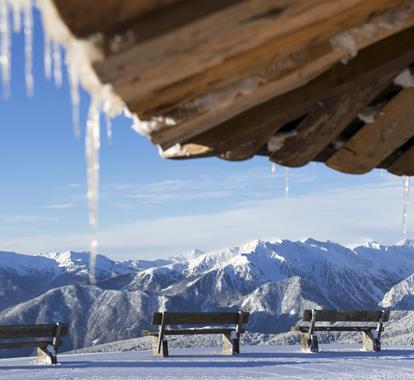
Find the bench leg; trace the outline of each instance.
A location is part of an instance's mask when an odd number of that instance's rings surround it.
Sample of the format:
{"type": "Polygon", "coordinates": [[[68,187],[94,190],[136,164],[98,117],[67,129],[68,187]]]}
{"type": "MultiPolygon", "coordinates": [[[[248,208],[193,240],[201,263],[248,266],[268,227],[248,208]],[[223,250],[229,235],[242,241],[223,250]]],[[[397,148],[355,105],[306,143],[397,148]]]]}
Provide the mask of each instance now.
{"type": "Polygon", "coordinates": [[[152,351],[154,356],[167,357],[169,356],[168,351],[168,342],[167,340],[163,340],[161,346],[161,351],[162,352],[158,353],[158,336],[153,336],[152,339],[152,351]]]}
{"type": "Polygon", "coordinates": [[[239,353],[239,340],[237,339],[233,339],[231,335],[232,334],[223,334],[223,354],[228,355],[234,355],[239,353]]]}
{"type": "Polygon", "coordinates": [[[309,352],[319,352],[318,341],[316,334],[312,334],[312,336],[308,333],[301,333],[301,347],[302,351],[309,352]]]}
{"type": "Polygon", "coordinates": [[[50,349],[50,351],[48,347],[37,347],[37,363],[42,364],[57,364],[57,356],[54,350],[50,349]]]}
{"type": "Polygon", "coordinates": [[[380,340],[375,337],[371,330],[367,331],[363,331],[362,333],[363,337],[363,349],[366,351],[371,351],[376,352],[381,351],[381,347],[380,340]]]}

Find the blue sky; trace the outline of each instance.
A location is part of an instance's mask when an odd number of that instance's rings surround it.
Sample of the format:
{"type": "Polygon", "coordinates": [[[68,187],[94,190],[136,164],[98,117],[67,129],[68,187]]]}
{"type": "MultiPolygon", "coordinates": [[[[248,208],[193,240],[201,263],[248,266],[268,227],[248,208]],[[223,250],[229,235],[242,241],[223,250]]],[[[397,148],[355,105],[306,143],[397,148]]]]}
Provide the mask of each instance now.
{"type": "MultiPolygon", "coordinates": [[[[130,119],[122,117],[113,120],[113,136],[111,144],[102,133],[99,215],[99,230],[100,252],[116,259],[164,257],[196,248],[210,250],[239,244],[255,238],[268,239],[284,238],[299,239],[310,237],[323,240],[332,240],[349,245],[361,243],[371,239],[388,244],[401,239],[402,180],[381,171],[375,171],[365,176],[353,176],[336,173],[320,163],[289,171],[289,199],[284,196],[285,168],[278,167],[275,174],[271,173],[271,165],[264,157],[242,162],[226,162],[216,158],[180,161],[170,161],[160,158],[156,147],[130,129],[130,119]]],[[[82,136],[76,139],[72,131],[70,97],[65,73],[63,87],[59,88],[45,78],[43,70],[43,41],[39,18],[35,16],[34,63],[35,88],[33,98],[27,97],[24,83],[23,36],[18,34],[13,36],[11,97],[0,101],[1,138],[0,143],[0,250],[10,250],[27,253],[87,249],[89,236],[87,220],[86,187],[86,174],[84,154],[84,127],[89,99],[88,94],[82,93],[81,119],[82,136]]],[[[408,231],[410,235],[414,209],[410,204],[408,231]]]]}

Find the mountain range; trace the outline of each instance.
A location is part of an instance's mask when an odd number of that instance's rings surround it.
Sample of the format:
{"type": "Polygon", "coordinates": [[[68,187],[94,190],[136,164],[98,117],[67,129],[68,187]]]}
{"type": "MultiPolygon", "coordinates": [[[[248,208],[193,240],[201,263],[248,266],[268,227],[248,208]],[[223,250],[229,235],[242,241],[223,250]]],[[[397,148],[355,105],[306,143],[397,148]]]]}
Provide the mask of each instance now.
{"type": "Polygon", "coordinates": [[[89,256],[87,252],[50,253],[33,256],[0,251],[0,324],[39,323],[62,321],[70,323],[70,333],[62,349],[73,349],[123,339],[139,337],[144,329],[152,328],[150,324],[152,313],[157,310],[184,311],[241,309],[252,313],[247,329],[252,332],[272,334],[286,332],[299,319],[303,308],[369,309],[386,308],[397,310],[414,310],[414,241],[406,240],[391,246],[386,246],[373,242],[351,249],[330,241],[325,242],[309,239],[303,241],[282,240],[274,242],[256,240],[241,246],[206,253],[198,250],[168,259],[115,261],[98,254],[96,266],[97,285],[88,285],[89,256]]]}

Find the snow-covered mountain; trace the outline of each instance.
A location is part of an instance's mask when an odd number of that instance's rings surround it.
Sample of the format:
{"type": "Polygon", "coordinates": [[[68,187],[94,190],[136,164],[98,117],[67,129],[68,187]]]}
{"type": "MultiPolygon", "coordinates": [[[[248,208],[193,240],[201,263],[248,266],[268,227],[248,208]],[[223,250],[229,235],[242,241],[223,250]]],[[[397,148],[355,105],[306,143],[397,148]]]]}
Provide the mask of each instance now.
{"type": "Polygon", "coordinates": [[[0,299],[0,323],[33,323],[48,322],[59,319],[71,323],[71,334],[66,348],[78,347],[140,336],[142,329],[150,328],[151,312],[164,309],[174,311],[242,309],[251,313],[248,330],[261,333],[277,333],[289,330],[290,326],[297,321],[302,310],[309,307],[370,309],[382,307],[414,309],[414,241],[404,241],[392,246],[384,246],[373,242],[351,249],[329,241],[324,243],[310,239],[296,242],[285,240],[274,242],[254,241],[241,246],[207,253],[198,250],[166,260],[116,262],[99,255],[97,262],[97,286],[87,285],[89,259],[86,253],[65,252],[33,256],[26,256],[13,253],[0,253],[0,284],[2,292],[0,299]]]}
{"type": "MultiPolygon", "coordinates": [[[[0,252],[0,310],[34,298],[51,289],[67,285],[80,284],[87,284],[89,280],[89,254],[85,252],[79,252],[69,251],[61,253],[48,253],[37,255],[25,255],[12,252],[0,252]]],[[[153,261],[131,260],[124,262],[118,262],[111,260],[104,256],[98,254],[96,264],[96,277],[98,281],[106,281],[124,275],[134,275],[140,271],[145,269],[170,263],[170,260],[157,260],[153,261]]]]}

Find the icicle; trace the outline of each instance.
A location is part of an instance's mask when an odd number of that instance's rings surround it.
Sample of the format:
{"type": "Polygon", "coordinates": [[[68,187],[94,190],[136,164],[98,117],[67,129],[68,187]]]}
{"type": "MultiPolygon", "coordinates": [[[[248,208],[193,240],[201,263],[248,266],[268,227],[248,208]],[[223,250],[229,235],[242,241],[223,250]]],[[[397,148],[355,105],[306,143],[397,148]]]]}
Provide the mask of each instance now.
{"type": "Polygon", "coordinates": [[[0,61],[2,78],[3,92],[3,97],[8,97],[10,90],[10,58],[11,54],[10,49],[10,37],[9,24],[8,11],[7,0],[0,0],[0,35],[1,39],[0,44],[0,61]]]}
{"type": "Polygon", "coordinates": [[[51,78],[52,66],[52,44],[51,40],[46,33],[44,36],[44,69],[46,78],[49,79],[51,78]]]}
{"type": "Polygon", "coordinates": [[[274,163],[272,163],[271,170],[272,173],[275,173],[276,171],[276,164],[274,163]]]}
{"type": "Polygon", "coordinates": [[[285,198],[288,198],[289,196],[289,168],[286,168],[285,175],[285,198]]]}
{"type": "Polygon", "coordinates": [[[99,100],[92,98],[88,116],[85,145],[86,147],[87,171],[88,190],[87,195],[89,211],[89,223],[91,232],[90,251],[90,284],[96,284],[95,273],[95,268],[97,249],[98,244],[97,237],[97,208],[98,198],[99,176],[99,157],[100,139],[99,100]]]}
{"type": "Polygon", "coordinates": [[[112,142],[112,123],[111,118],[106,115],[106,126],[107,138],[109,142],[112,142]]]}
{"type": "Polygon", "coordinates": [[[53,39],[52,44],[52,53],[53,67],[54,81],[56,85],[60,87],[62,84],[62,69],[61,50],[59,44],[55,41],[53,39]]]}
{"type": "Polygon", "coordinates": [[[410,199],[409,200],[410,186],[410,179],[408,176],[404,176],[403,179],[403,203],[402,222],[403,236],[404,240],[407,239],[407,223],[408,207],[410,199]]]}
{"type": "Polygon", "coordinates": [[[33,86],[34,84],[32,68],[33,64],[32,56],[33,46],[33,22],[32,5],[30,1],[23,7],[24,15],[24,36],[25,46],[24,50],[25,54],[25,76],[27,95],[32,96],[33,94],[33,86]]]}
{"type": "Polygon", "coordinates": [[[78,138],[80,135],[80,124],[79,126],[80,112],[79,110],[80,106],[79,81],[79,78],[76,71],[69,64],[68,69],[68,74],[70,85],[70,92],[72,107],[72,122],[74,134],[78,138]]]}
{"type": "Polygon", "coordinates": [[[21,9],[18,7],[14,7],[13,10],[13,18],[14,24],[13,22],[14,27],[14,31],[15,33],[19,33],[21,30],[22,23],[21,22],[21,9]]]}

